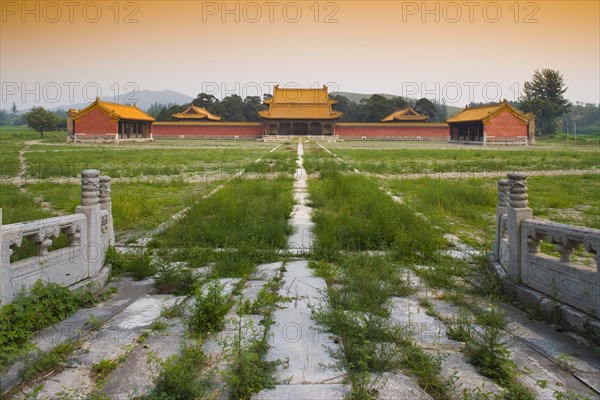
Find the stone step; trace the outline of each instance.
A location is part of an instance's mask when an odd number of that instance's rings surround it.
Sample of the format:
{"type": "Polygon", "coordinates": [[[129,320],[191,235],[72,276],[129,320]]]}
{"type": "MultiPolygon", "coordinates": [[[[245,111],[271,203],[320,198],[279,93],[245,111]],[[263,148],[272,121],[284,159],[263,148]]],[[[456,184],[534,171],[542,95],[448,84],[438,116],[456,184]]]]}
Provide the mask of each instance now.
{"type": "MultiPolygon", "coordinates": [[[[122,311],[138,299],[148,294],[153,289],[153,280],[133,281],[129,278],[124,278],[117,282],[110,283],[107,287],[116,287],[119,291],[114,294],[108,300],[93,307],[79,309],[70,317],[36,334],[31,340],[39,351],[47,352],[67,340],[76,341],[82,340],[91,334],[92,327],[89,323],[92,314],[99,324],[107,321],[122,311]]],[[[19,383],[19,370],[23,368],[25,362],[21,360],[13,364],[7,371],[0,374],[0,391],[5,392],[19,383]]]]}
{"type": "Polygon", "coordinates": [[[143,332],[159,315],[162,309],[174,305],[179,299],[171,295],[147,295],[135,301],[104,324],[102,328],[94,333],[82,343],[75,353],[67,361],[67,367],[62,371],[45,379],[41,382],[35,383],[45,385],[39,394],[42,398],[47,397],[51,398],[69,395],[86,396],[94,390],[95,386],[93,366],[103,360],[118,360],[136,347],[138,338],[143,332]]]}

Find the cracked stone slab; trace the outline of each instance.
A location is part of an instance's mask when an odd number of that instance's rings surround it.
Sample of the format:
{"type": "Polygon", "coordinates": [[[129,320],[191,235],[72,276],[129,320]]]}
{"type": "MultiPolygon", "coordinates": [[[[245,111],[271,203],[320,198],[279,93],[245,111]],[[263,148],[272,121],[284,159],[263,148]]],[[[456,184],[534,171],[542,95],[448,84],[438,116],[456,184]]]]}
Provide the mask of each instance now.
{"type": "Polygon", "coordinates": [[[102,389],[102,393],[112,400],[127,400],[135,396],[147,393],[153,388],[153,380],[156,376],[158,371],[156,363],[164,360],[171,356],[178,354],[182,346],[185,329],[181,320],[167,321],[170,325],[165,331],[153,332],[127,356],[126,360],[118,366],[116,370],[111,373],[102,389]]]}
{"type": "MultiPolygon", "coordinates": [[[[70,317],[36,334],[31,340],[39,351],[47,352],[66,340],[77,341],[90,334],[92,327],[88,324],[91,314],[101,322],[109,320],[139,298],[144,296],[152,290],[153,286],[152,281],[148,279],[137,282],[125,278],[117,282],[111,283],[108,287],[118,287],[118,292],[113,294],[108,300],[90,308],[83,308],[78,310],[70,317]]],[[[0,374],[0,390],[5,391],[19,383],[19,371],[25,363],[21,360],[12,365],[9,370],[0,374]]]]}
{"type": "Polygon", "coordinates": [[[259,393],[252,396],[252,400],[342,400],[350,393],[350,389],[348,385],[336,384],[305,384],[301,385],[279,385],[272,389],[264,390],[259,393]]]}
{"type": "Polygon", "coordinates": [[[172,306],[178,299],[171,295],[161,295],[153,296],[147,295],[132,303],[108,322],[105,326],[81,344],[80,348],[66,361],[70,367],[36,384],[43,383],[44,387],[39,394],[42,398],[47,397],[51,398],[60,396],[62,392],[74,391],[78,395],[84,396],[89,394],[94,385],[92,366],[105,359],[114,360],[128,353],[137,342],[137,339],[151,322],[159,316],[162,308],[172,306]]]}
{"type": "Polygon", "coordinates": [[[289,380],[290,384],[331,383],[341,383],[345,374],[341,373],[335,367],[336,361],[331,354],[339,350],[339,346],[334,343],[334,336],[323,331],[312,318],[313,307],[324,301],[322,291],[327,286],[322,278],[314,277],[305,260],[287,263],[280,295],[292,298],[280,304],[281,308],[274,311],[272,317],[274,322],[268,336],[270,348],[266,357],[269,360],[280,360],[284,363],[276,371],[277,378],[281,380],[289,380]]]}
{"type": "Polygon", "coordinates": [[[273,262],[275,263],[263,264],[256,267],[255,272],[249,275],[249,279],[254,280],[263,280],[265,281],[275,277],[279,274],[279,271],[283,264],[282,262],[273,262]]]}
{"type": "Polygon", "coordinates": [[[419,387],[415,380],[405,375],[387,372],[379,376],[371,373],[371,382],[373,383],[373,387],[377,392],[377,398],[380,400],[398,400],[402,399],[419,400],[433,400],[432,397],[419,387]]]}

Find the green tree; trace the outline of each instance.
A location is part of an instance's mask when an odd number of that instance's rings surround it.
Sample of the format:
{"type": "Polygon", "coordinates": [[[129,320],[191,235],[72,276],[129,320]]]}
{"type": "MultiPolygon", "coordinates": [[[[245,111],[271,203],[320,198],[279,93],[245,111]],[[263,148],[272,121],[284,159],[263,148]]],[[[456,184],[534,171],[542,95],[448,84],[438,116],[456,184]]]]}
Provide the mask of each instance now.
{"type": "Polygon", "coordinates": [[[410,105],[403,97],[399,96],[392,98],[391,102],[394,109],[395,110],[397,110],[405,108],[410,106],[410,105]]]}
{"type": "Polygon", "coordinates": [[[13,125],[15,125],[16,118],[17,112],[18,110],[15,102],[13,102],[11,109],[11,111],[13,115],[13,125]]]}
{"type": "Polygon", "coordinates": [[[257,96],[247,96],[244,100],[242,106],[242,112],[243,120],[249,122],[260,122],[259,112],[268,109],[263,103],[261,97],[257,96]]]}
{"type": "Polygon", "coordinates": [[[219,103],[222,109],[221,113],[216,115],[221,115],[224,121],[235,122],[239,122],[244,120],[242,112],[243,105],[244,103],[242,98],[238,95],[234,94],[226,97],[219,103]]]}
{"type": "Polygon", "coordinates": [[[415,111],[421,114],[428,116],[430,121],[436,120],[436,118],[438,111],[438,107],[433,102],[426,98],[422,98],[417,100],[415,104],[415,111]]]}
{"type": "Polygon", "coordinates": [[[33,107],[30,112],[25,114],[25,120],[29,127],[40,133],[42,139],[44,137],[44,132],[51,131],[56,129],[60,122],[60,117],[54,113],[46,110],[42,107],[33,107]]]}
{"type": "Polygon", "coordinates": [[[212,113],[216,113],[217,107],[219,100],[213,95],[208,94],[204,93],[200,93],[197,98],[193,100],[192,104],[198,107],[201,107],[212,113]]]}
{"type": "Polygon", "coordinates": [[[543,69],[540,71],[536,69],[531,81],[525,82],[523,90],[524,94],[521,98],[521,110],[525,112],[533,112],[536,117],[536,126],[540,134],[545,135],[557,132],[558,123],[558,119],[569,111],[571,103],[563,96],[567,89],[564,83],[563,78],[559,71],[548,69],[543,69]]]}
{"type": "Polygon", "coordinates": [[[378,94],[373,94],[368,100],[362,99],[361,103],[365,108],[365,113],[362,121],[369,122],[378,122],[382,119],[390,114],[394,111],[392,102],[383,96],[378,94]]]}

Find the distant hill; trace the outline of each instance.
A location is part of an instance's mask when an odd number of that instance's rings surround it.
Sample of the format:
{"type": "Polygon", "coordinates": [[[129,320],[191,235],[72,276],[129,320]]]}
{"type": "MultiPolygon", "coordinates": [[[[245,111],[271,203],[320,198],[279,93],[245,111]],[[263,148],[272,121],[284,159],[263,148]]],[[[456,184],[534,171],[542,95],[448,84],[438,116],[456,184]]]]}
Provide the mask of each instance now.
{"type": "MultiPolygon", "coordinates": [[[[354,102],[359,103],[362,99],[366,99],[370,98],[373,94],[367,94],[348,92],[332,92],[331,95],[340,95],[345,97],[354,102]]],[[[448,118],[460,112],[464,108],[451,106],[447,106],[448,118]]],[[[387,94],[381,93],[376,93],[388,99],[394,98],[399,96],[397,95],[387,94]]],[[[416,99],[410,99],[413,100],[418,100],[416,99]]]]}
{"type": "MultiPolygon", "coordinates": [[[[105,96],[101,97],[101,100],[109,102],[124,103],[136,103],[139,108],[146,110],[154,103],[170,104],[168,103],[183,104],[189,103],[195,98],[184,94],[170,90],[155,91],[147,90],[142,90],[135,92],[131,92],[120,95],[116,98],[112,96],[105,96]]],[[[80,109],[87,107],[90,103],[77,103],[77,104],[58,106],[53,109],[57,110],[59,109],[66,110],[71,108],[80,109]]]]}

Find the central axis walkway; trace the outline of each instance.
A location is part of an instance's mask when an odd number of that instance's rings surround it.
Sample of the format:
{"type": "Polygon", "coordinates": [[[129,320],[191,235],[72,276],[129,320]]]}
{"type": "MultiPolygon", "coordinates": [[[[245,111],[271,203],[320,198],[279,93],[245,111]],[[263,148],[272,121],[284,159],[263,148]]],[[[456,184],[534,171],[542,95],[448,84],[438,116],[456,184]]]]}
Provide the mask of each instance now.
{"type": "MultiPolygon", "coordinates": [[[[284,382],[273,389],[260,392],[252,399],[259,400],[296,400],[300,399],[323,400],[340,400],[351,391],[349,385],[343,384],[345,373],[335,368],[336,361],[331,354],[340,350],[333,340],[333,335],[323,332],[312,318],[313,309],[320,304],[326,304],[326,282],[321,278],[313,276],[312,272],[308,267],[308,260],[299,259],[286,264],[286,271],[283,276],[284,280],[279,295],[288,300],[279,303],[279,307],[272,315],[274,322],[269,339],[270,348],[266,358],[270,360],[278,360],[282,361],[276,372],[277,381],[284,382]]],[[[298,143],[298,156],[294,187],[294,196],[296,203],[292,214],[291,223],[295,230],[288,243],[288,249],[294,254],[306,254],[312,245],[312,223],[310,219],[310,208],[306,205],[307,197],[307,175],[303,165],[303,144],[298,143]]]]}

